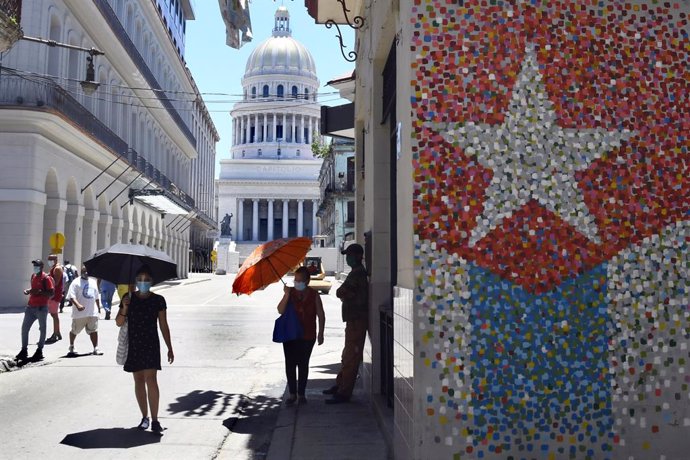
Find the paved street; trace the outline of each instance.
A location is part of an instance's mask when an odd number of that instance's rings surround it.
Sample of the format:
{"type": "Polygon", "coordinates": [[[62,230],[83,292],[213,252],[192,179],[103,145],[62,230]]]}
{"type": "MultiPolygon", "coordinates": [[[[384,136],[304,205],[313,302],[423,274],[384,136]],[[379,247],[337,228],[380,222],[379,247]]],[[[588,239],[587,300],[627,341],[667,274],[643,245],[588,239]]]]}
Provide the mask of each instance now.
{"type": "MultiPolygon", "coordinates": [[[[277,315],[275,308],[283,287],[278,283],[250,297],[230,295],[232,276],[195,275],[186,281],[157,289],[168,301],[168,313],[176,359],[173,365],[164,364],[159,376],[161,395],[160,420],[166,430],[162,437],[130,430],[140,418],[133,392],[132,378],[115,363],[116,327],[113,321],[99,321],[101,356],[84,355],[77,358],[66,358],[70,317],[68,308],[61,316],[63,340],[44,349],[46,357],[44,363],[28,365],[18,371],[0,373],[0,406],[2,410],[2,430],[0,434],[0,458],[101,458],[175,458],[202,459],[217,458],[240,459],[265,458],[285,386],[282,347],[270,341],[273,323],[277,315]]],[[[322,297],[327,318],[326,343],[314,350],[313,361],[338,364],[343,335],[339,303],[333,294],[322,297]]],[[[0,313],[0,358],[16,354],[19,349],[21,313],[0,313]]],[[[77,353],[89,353],[91,348],[87,335],[79,335],[75,345],[77,353]]],[[[37,323],[32,330],[30,342],[35,343],[38,337],[37,323]]],[[[48,336],[53,331],[49,317],[48,336]]]]}

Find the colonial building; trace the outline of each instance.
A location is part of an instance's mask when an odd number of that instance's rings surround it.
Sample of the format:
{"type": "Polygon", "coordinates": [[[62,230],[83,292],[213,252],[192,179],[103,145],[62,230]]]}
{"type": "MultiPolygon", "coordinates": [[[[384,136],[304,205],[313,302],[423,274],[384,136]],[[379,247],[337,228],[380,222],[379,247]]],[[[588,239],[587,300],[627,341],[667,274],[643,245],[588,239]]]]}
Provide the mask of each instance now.
{"type": "MultiPolygon", "coordinates": [[[[321,195],[320,205],[317,214],[320,225],[319,239],[325,247],[343,248],[346,240],[354,240],[355,209],[354,192],[355,179],[354,158],[354,141],[340,138],[333,138],[328,154],[324,157],[319,176],[319,180],[321,195]]],[[[335,268],[336,273],[341,273],[347,268],[344,262],[344,257],[338,250],[337,264],[335,268]]]]}
{"type": "Polygon", "coordinates": [[[218,220],[222,220],[227,215],[233,217],[230,225],[233,239],[239,242],[262,241],[291,236],[312,236],[318,233],[317,213],[319,198],[318,178],[321,160],[313,156],[311,145],[318,130],[320,109],[315,99],[319,84],[313,58],[305,46],[292,37],[289,12],[286,7],[280,6],[275,13],[275,23],[271,37],[258,45],[247,60],[245,73],[242,80],[244,99],[232,109],[233,135],[230,158],[221,160],[221,169],[218,182],[219,204],[218,220]]]}
{"type": "Polygon", "coordinates": [[[62,256],[77,265],[98,250],[117,242],[142,243],[165,251],[177,261],[179,277],[186,277],[190,264],[190,228],[194,225],[199,232],[215,228],[213,189],[213,167],[217,134],[184,61],[184,22],[195,18],[188,0],[158,0],[152,3],[127,0],[24,0],[21,11],[21,25],[26,37],[42,37],[60,44],[56,47],[22,39],[3,55],[0,76],[0,233],[3,239],[0,257],[9,262],[0,267],[0,306],[22,306],[26,301],[20,290],[26,283],[30,260],[47,256],[51,251],[49,236],[60,231],[66,238],[62,256]]]}

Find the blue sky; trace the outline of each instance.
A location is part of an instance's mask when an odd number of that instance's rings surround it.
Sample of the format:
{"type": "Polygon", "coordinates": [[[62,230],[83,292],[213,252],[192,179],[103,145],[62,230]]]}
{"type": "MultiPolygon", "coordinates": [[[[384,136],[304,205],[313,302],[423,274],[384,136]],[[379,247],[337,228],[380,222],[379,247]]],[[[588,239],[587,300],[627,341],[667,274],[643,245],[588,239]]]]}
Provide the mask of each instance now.
{"type": "MultiPolygon", "coordinates": [[[[254,0],[250,6],[253,36],[253,41],[236,50],[225,45],[225,29],[217,0],[196,0],[194,6],[196,20],[187,22],[185,58],[201,93],[224,93],[229,95],[203,95],[221,139],[217,146],[216,178],[219,170],[218,160],[229,157],[232,131],[229,113],[234,103],[242,93],[241,79],[244,73],[246,61],[253,49],[271,35],[274,23],[274,12],[282,4],[288,7],[291,18],[290,25],[295,39],[306,45],[314,57],[320,82],[320,93],[334,92],[332,88],[324,86],[326,82],[354,69],[354,63],[347,62],[341,55],[335,27],[329,30],[323,25],[317,25],[307,13],[303,0],[286,1],[254,0]]],[[[342,28],[347,51],[352,50],[354,45],[354,32],[347,26],[342,28]]],[[[323,105],[332,105],[345,102],[332,95],[325,95],[319,99],[323,105]]]]}

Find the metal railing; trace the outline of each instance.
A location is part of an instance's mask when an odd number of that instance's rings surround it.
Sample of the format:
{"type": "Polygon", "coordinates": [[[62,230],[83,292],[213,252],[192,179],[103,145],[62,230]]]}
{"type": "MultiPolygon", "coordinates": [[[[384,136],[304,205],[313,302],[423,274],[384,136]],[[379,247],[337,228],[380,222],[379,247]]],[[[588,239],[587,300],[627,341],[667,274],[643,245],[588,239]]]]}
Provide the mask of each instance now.
{"type": "Polygon", "coordinates": [[[0,72],[0,108],[19,108],[47,112],[56,114],[67,120],[116,155],[121,155],[124,161],[155,182],[162,188],[169,191],[190,209],[195,207],[194,199],[172,184],[169,178],[163,174],[134,149],[129,147],[128,144],[75,99],[68,91],[48,79],[36,80],[13,74],[9,70],[2,68],[0,72]]]}
{"type": "Polygon", "coordinates": [[[156,95],[187,139],[196,147],[196,139],[190,129],[180,115],[177,109],[171,102],[141,55],[117,16],[106,0],[93,0],[95,4],[116,36],[148,83],[151,88],[156,90],[156,95]]]}

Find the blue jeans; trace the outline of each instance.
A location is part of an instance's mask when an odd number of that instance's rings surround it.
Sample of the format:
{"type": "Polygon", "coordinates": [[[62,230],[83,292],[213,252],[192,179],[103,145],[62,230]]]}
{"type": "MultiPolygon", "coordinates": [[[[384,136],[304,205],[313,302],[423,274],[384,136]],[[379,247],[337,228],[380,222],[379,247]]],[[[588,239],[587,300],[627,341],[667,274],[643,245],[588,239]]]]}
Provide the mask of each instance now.
{"type": "Polygon", "coordinates": [[[104,308],[106,312],[110,312],[111,310],[112,301],[114,294],[115,290],[113,289],[103,289],[102,288],[100,297],[101,299],[101,304],[103,308],[104,308]]]}
{"type": "Polygon", "coordinates": [[[48,313],[48,306],[41,306],[39,307],[26,307],[23,321],[21,331],[22,349],[26,349],[28,346],[28,340],[29,332],[34,322],[38,319],[40,333],[38,345],[38,349],[42,349],[44,345],[46,336],[46,321],[48,313]]]}

